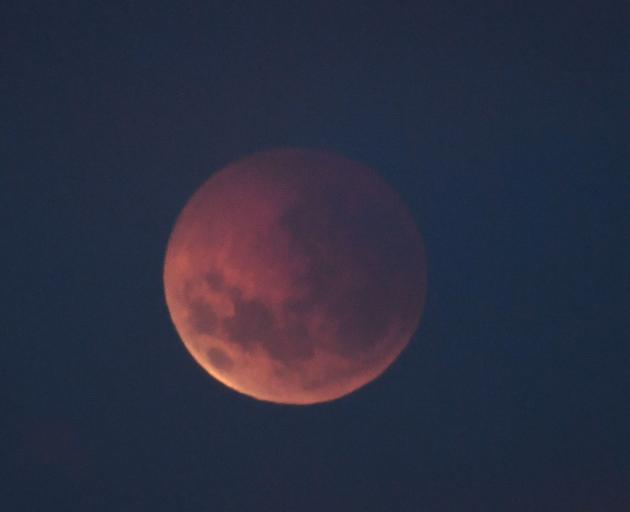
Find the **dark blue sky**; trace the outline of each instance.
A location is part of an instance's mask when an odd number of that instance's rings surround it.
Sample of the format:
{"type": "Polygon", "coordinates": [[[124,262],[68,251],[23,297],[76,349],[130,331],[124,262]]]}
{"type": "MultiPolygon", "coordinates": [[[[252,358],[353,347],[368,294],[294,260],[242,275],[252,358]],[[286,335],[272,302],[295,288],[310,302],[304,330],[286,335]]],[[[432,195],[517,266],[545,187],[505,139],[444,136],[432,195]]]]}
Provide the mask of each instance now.
{"type": "Polygon", "coordinates": [[[8,461],[1,498],[3,510],[190,511],[310,510],[369,511],[627,511],[630,507],[630,338],[628,284],[630,131],[628,125],[630,78],[629,10],[626,2],[515,3],[493,2],[302,2],[286,7],[244,3],[39,2],[7,1],[0,9],[0,150],[3,232],[2,459],[8,461]],[[173,329],[163,298],[162,267],[167,238],[178,213],[193,191],[215,170],[248,153],[280,146],[314,147],[337,152],[375,168],[405,198],[425,237],[429,260],[429,291],[423,324],[407,350],[382,378],[355,394],[330,404],[301,408],[264,404],[236,394],[209,378],[188,355],[173,329]]]}

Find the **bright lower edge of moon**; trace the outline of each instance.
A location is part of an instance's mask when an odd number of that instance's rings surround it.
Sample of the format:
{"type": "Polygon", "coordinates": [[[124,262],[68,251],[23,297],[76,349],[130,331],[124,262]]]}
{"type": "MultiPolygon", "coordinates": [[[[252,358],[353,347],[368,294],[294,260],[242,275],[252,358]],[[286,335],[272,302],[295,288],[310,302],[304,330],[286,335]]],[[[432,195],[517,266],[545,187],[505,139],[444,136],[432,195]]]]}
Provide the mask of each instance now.
{"type": "Polygon", "coordinates": [[[426,264],[424,245],[413,218],[399,196],[372,169],[341,156],[322,151],[298,149],[264,151],[237,161],[212,175],[191,197],[176,221],[168,243],[163,273],[167,306],[178,334],[191,355],[208,373],[228,387],[259,400],[289,404],[310,404],[338,399],[362,387],[382,374],[406,347],[418,327],[425,302],[426,264]]]}

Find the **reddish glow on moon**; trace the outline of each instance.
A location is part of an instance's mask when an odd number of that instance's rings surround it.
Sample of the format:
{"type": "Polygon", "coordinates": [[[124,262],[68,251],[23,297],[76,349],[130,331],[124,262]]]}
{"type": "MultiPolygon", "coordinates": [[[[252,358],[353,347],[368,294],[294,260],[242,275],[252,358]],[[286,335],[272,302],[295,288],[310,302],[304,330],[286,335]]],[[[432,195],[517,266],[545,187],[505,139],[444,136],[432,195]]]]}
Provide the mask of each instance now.
{"type": "Polygon", "coordinates": [[[164,281],[167,304],[178,333],[192,356],[207,372],[229,387],[258,399],[277,403],[308,404],[332,400],[350,393],[376,378],[397,358],[417,329],[424,305],[426,285],[426,262],[422,240],[410,215],[400,198],[371,170],[346,158],[321,151],[288,149],[264,152],[239,160],[210,177],[192,197],[179,216],[169,241],[164,266],[164,281]]]}

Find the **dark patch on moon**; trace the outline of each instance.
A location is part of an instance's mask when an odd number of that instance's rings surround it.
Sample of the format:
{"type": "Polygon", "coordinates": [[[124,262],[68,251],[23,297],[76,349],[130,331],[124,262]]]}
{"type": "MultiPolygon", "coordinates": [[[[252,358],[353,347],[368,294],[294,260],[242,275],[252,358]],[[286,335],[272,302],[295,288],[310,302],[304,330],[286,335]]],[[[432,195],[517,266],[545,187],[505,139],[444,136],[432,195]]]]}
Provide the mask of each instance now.
{"type": "MultiPolygon", "coordinates": [[[[245,299],[241,290],[227,283],[220,272],[214,270],[206,274],[206,282],[211,289],[230,298],[234,308],[233,315],[220,319],[208,302],[198,299],[188,300],[189,320],[190,327],[199,334],[219,337],[230,343],[238,345],[246,351],[252,351],[255,347],[262,349],[275,361],[287,365],[297,360],[305,360],[313,356],[313,341],[309,334],[307,326],[294,312],[285,315],[286,319],[282,324],[275,318],[271,309],[260,299],[245,299]]],[[[213,349],[212,353],[214,360],[207,355],[216,368],[227,362],[213,349]]]]}
{"type": "Polygon", "coordinates": [[[382,296],[375,293],[381,290],[362,290],[362,293],[355,294],[340,304],[336,314],[338,315],[337,332],[339,339],[338,350],[343,356],[350,357],[358,351],[363,352],[371,349],[384,339],[393,317],[391,305],[383,305],[382,296]]]}
{"type": "Polygon", "coordinates": [[[270,337],[274,330],[274,319],[272,313],[261,301],[236,298],[234,302],[234,315],[223,320],[223,325],[227,334],[228,341],[236,343],[246,347],[251,345],[256,342],[262,342],[270,337]]]}
{"type": "Polygon", "coordinates": [[[218,292],[222,292],[225,287],[225,282],[222,274],[219,271],[213,270],[207,273],[205,277],[206,282],[211,290],[218,292]]]}
{"type": "Polygon", "coordinates": [[[293,320],[285,327],[281,327],[270,309],[262,301],[254,299],[248,300],[244,299],[240,296],[233,296],[234,306],[234,315],[223,320],[227,341],[238,344],[248,350],[257,345],[267,352],[270,357],[279,362],[287,364],[297,359],[302,360],[312,357],[312,343],[305,323],[293,320]]]}
{"type": "Polygon", "coordinates": [[[219,324],[219,319],[210,305],[204,301],[200,300],[194,300],[189,303],[189,312],[190,310],[189,322],[192,328],[200,334],[211,335],[215,335],[219,324]]]}
{"type": "Polygon", "coordinates": [[[277,361],[285,364],[289,364],[295,360],[303,361],[309,359],[313,356],[313,341],[310,336],[305,322],[293,321],[286,328],[277,330],[275,337],[266,344],[267,351],[272,358],[277,361]]]}
{"type": "Polygon", "coordinates": [[[215,368],[224,372],[228,372],[232,369],[234,365],[234,361],[222,350],[216,347],[210,347],[206,352],[208,360],[215,368]]]}

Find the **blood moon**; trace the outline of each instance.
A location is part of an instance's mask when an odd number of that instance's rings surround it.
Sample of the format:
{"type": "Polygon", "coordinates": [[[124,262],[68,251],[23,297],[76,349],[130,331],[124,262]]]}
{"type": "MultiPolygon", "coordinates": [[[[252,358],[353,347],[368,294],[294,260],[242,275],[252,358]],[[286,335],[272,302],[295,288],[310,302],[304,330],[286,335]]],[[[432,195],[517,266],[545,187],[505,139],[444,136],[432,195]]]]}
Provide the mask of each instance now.
{"type": "Polygon", "coordinates": [[[164,269],[165,294],[172,320],[188,351],[207,372],[232,389],[264,401],[294,404],[308,404],[333,400],[354,391],[379,376],[400,354],[417,328],[424,305],[426,274],[424,246],[414,221],[399,197],[369,168],[340,156],[316,150],[286,149],[258,153],[238,161],[211,176],[190,199],[177,220],[168,244],[164,269]]]}

